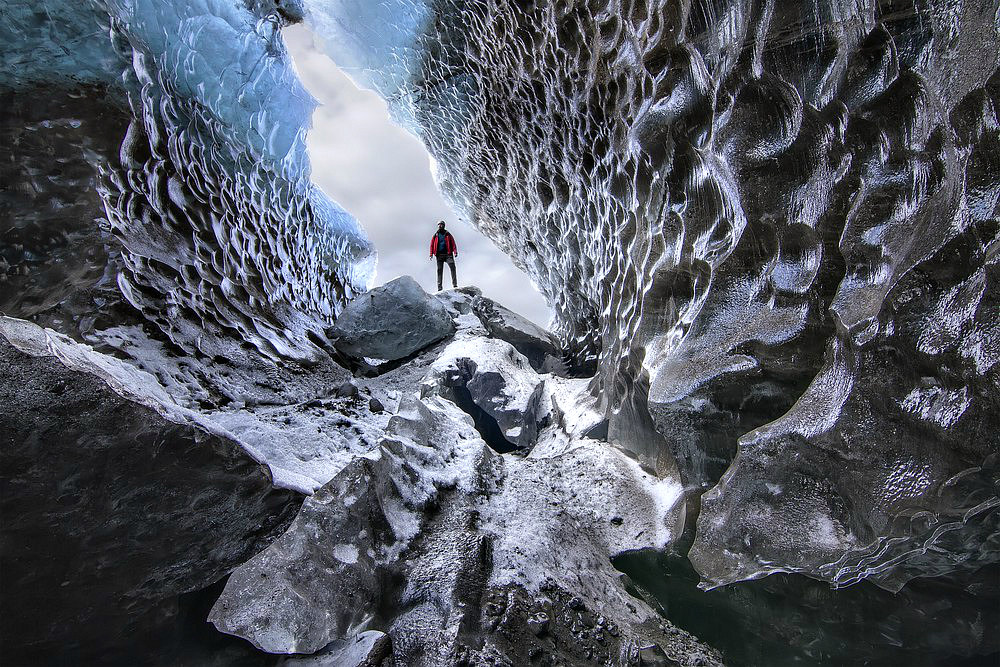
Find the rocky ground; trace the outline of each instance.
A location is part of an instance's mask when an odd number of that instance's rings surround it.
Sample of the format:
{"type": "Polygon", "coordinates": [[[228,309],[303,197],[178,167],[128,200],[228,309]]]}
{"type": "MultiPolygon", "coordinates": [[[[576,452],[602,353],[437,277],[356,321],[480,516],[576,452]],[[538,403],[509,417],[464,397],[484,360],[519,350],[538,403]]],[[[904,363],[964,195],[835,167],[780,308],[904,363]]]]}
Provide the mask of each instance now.
{"type": "Polygon", "coordinates": [[[327,335],[329,358],[308,368],[266,361],[245,350],[215,360],[180,355],[134,326],[97,331],[91,347],[23,320],[0,319],[0,339],[4,470],[18,480],[2,500],[6,524],[4,619],[7,657],[163,664],[442,665],[447,664],[719,664],[719,654],[663,620],[645,602],[629,594],[610,557],[639,549],[669,545],[682,531],[684,510],[680,486],[672,478],[662,479],[600,438],[606,430],[582,379],[571,378],[548,333],[469,288],[429,296],[405,276],[352,301],[327,335]],[[246,642],[205,631],[204,616],[211,603],[209,619],[216,629],[246,642]]]}

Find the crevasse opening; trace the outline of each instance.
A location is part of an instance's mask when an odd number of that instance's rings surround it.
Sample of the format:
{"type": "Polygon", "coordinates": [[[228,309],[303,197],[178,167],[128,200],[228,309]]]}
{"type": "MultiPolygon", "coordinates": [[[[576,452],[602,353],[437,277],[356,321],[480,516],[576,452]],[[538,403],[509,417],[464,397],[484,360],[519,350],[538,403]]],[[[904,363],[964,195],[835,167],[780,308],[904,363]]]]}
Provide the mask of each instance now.
{"type": "MultiPolygon", "coordinates": [[[[392,121],[385,101],[376,93],[360,87],[325,52],[311,29],[303,23],[285,27],[281,34],[301,83],[318,102],[306,140],[311,166],[311,181],[352,214],[362,226],[379,254],[375,282],[380,285],[402,275],[412,275],[427,292],[436,290],[436,267],[428,259],[427,245],[438,220],[446,220],[459,245],[458,285],[472,285],[543,327],[551,318],[551,311],[530,279],[502,252],[475,228],[461,221],[441,195],[435,183],[427,150],[418,138],[392,121]]],[[[452,286],[446,267],[444,288],[452,286]]],[[[376,85],[361,78],[358,83],[376,85]]]]}

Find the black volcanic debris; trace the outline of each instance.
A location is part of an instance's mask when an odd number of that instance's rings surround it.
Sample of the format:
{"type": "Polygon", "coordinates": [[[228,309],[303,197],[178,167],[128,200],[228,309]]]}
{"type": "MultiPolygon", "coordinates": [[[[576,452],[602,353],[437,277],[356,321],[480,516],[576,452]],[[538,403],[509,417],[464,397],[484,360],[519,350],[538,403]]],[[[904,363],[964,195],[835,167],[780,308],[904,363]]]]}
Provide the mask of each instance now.
{"type": "Polygon", "coordinates": [[[679,0],[532,2],[437,0],[305,4],[295,0],[132,3],[9,2],[0,18],[0,381],[0,661],[12,665],[576,665],[995,664],[1000,657],[1000,450],[1000,162],[1000,26],[992,3],[679,0]],[[297,80],[279,31],[301,21],[316,30],[337,62],[385,98],[393,116],[425,142],[443,195],[530,276],[556,312],[551,333],[468,287],[428,295],[408,276],[372,289],[375,252],[356,221],[311,184],[304,140],[314,102],[297,80]]]}

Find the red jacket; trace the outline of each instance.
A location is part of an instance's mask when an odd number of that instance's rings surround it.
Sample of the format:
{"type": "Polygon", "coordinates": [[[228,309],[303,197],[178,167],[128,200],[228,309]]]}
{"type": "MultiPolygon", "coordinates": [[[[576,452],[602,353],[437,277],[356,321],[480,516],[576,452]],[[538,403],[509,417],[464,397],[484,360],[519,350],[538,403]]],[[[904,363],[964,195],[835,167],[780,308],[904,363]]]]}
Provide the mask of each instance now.
{"type": "MultiPolygon", "coordinates": [[[[453,237],[449,232],[445,231],[445,240],[446,250],[448,255],[457,255],[457,245],[453,237]]],[[[432,237],[430,245],[430,255],[433,256],[437,254],[437,246],[438,244],[437,235],[437,231],[432,237]]]]}

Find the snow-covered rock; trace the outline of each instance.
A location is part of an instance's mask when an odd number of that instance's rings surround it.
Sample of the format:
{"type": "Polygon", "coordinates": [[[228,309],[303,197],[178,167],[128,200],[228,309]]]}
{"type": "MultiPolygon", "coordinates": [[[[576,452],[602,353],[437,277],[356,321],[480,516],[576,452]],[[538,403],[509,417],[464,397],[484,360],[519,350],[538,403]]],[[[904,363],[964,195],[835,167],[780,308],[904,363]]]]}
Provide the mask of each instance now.
{"type": "Polygon", "coordinates": [[[391,635],[395,664],[440,665],[504,654],[519,664],[538,651],[555,653],[570,661],[638,661],[641,652],[669,655],[680,664],[714,664],[718,657],[627,593],[609,558],[636,549],[666,547],[680,536],[685,511],[681,486],[675,479],[656,479],[635,460],[605,443],[581,437],[580,432],[599,418],[571,400],[586,382],[538,374],[509,342],[488,337],[483,328],[463,326],[454,342],[439,350],[420,382],[410,387],[373,455],[357,459],[304,503],[302,511],[285,534],[233,574],[209,617],[220,630],[245,638],[263,650],[280,653],[311,653],[335,642],[349,641],[360,628],[377,627],[391,635]],[[494,420],[502,435],[531,455],[503,455],[484,428],[480,412],[494,420]],[[468,404],[455,390],[467,391],[468,404]],[[543,616],[545,632],[537,630],[543,616]]]}
{"type": "Polygon", "coordinates": [[[304,503],[303,508],[287,533],[233,574],[209,618],[222,631],[244,637],[263,650],[278,653],[313,653],[335,640],[347,638],[378,615],[391,590],[384,590],[391,581],[386,565],[399,565],[403,551],[420,535],[423,522],[422,510],[448,489],[471,499],[476,491],[480,457],[491,457],[490,451],[477,436],[470,419],[455,406],[440,399],[421,403],[412,398],[392,420],[376,457],[356,460],[304,503]]]}
{"type": "Polygon", "coordinates": [[[385,633],[378,631],[365,631],[350,639],[332,642],[319,653],[306,657],[294,657],[279,662],[280,667],[380,667],[391,655],[391,641],[385,633]]]}
{"type": "Polygon", "coordinates": [[[487,443],[502,451],[509,451],[508,447],[497,441],[501,438],[514,448],[527,449],[534,445],[544,418],[549,412],[549,406],[542,403],[543,379],[530,366],[527,359],[506,341],[484,337],[464,337],[448,345],[434,363],[431,371],[422,385],[422,397],[439,392],[473,415],[481,433],[488,429],[487,443]]]}
{"type": "Polygon", "coordinates": [[[563,366],[559,344],[551,333],[532,322],[492,300],[484,297],[475,298],[473,310],[483,323],[490,336],[508,342],[527,358],[533,367],[540,372],[557,372],[562,370],[563,366]]]}
{"type": "Polygon", "coordinates": [[[432,295],[444,304],[454,318],[458,318],[463,315],[473,312],[474,303],[482,294],[481,290],[474,286],[465,286],[456,288],[440,291],[432,295]]]}

